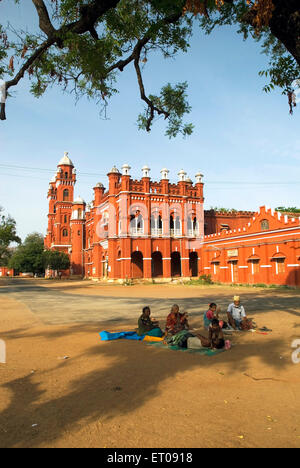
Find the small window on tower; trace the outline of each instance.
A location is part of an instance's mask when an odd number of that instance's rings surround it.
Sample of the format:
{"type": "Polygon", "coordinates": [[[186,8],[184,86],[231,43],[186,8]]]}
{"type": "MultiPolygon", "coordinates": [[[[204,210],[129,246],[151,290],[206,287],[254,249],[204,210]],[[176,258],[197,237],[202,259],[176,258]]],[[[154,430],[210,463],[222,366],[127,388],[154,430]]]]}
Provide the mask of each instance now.
{"type": "Polygon", "coordinates": [[[68,201],[69,197],[69,190],[65,189],[63,192],[63,201],[68,201]]]}
{"type": "Polygon", "coordinates": [[[68,179],[68,172],[65,172],[65,179],[68,179]]]}
{"type": "Polygon", "coordinates": [[[81,231],[79,229],[78,231],[78,236],[82,235],[81,234],[81,231]]]}
{"type": "Polygon", "coordinates": [[[68,222],[67,217],[67,215],[64,215],[64,223],[67,223],[68,222]]]}
{"type": "Polygon", "coordinates": [[[68,237],[68,231],[69,230],[65,229],[63,231],[63,237],[68,237]]]}

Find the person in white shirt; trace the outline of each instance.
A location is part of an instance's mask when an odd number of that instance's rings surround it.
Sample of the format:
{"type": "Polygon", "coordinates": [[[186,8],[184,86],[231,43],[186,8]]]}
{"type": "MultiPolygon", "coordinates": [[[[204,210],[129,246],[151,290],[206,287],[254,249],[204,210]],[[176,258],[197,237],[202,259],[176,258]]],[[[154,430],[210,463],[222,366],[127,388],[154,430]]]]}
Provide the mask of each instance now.
{"type": "Polygon", "coordinates": [[[234,298],[234,302],[233,303],[229,305],[227,312],[228,321],[231,327],[235,330],[237,329],[242,330],[248,330],[252,328],[252,324],[250,320],[248,320],[245,310],[245,309],[243,305],[241,305],[241,301],[239,296],[235,296],[234,298]]]}

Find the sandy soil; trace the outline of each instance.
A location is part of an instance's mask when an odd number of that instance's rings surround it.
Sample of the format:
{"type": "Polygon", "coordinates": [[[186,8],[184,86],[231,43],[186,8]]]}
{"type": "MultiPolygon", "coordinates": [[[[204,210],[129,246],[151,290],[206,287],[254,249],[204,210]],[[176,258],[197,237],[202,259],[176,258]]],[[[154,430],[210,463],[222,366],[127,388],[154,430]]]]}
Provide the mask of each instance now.
{"type": "Polygon", "coordinates": [[[300,447],[300,365],[291,363],[292,341],[300,337],[300,291],[238,289],[250,314],[261,326],[266,325],[274,330],[268,335],[246,333],[235,335],[232,340],[235,345],[232,350],[213,357],[207,357],[148,346],[144,343],[125,341],[101,342],[98,334],[103,328],[111,331],[130,330],[135,326],[137,317],[130,304],[133,299],[136,308],[152,299],[167,305],[154,315],[161,319],[176,298],[180,304],[194,307],[198,297],[200,311],[191,313],[191,327],[200,328],[203,305],[214,299],[226,306],[236,289],[218,286],[201,288],[175,285],[120,286],[78,282],[49,282],[26,280],[17,281],[18,288],[13,281],[2,279],[0,283],[0,339],[5,340],[7,347],[7,364],[0,364],[0,447],[180,447],[300,447]],[[68,312],[68,304],[76,298],[92,309],[96,299],[110,304],[109,312],[95,321],[67,313],[62,324],[58,320],[64,313],[63,302],[68,312]],[[110,321],[115,299],[120,322],[110,321]],[[59,311],[55,307],[55,296],[59,304],[59,311]],[[35,305],[41,301],[41,309],[35,305]]]}

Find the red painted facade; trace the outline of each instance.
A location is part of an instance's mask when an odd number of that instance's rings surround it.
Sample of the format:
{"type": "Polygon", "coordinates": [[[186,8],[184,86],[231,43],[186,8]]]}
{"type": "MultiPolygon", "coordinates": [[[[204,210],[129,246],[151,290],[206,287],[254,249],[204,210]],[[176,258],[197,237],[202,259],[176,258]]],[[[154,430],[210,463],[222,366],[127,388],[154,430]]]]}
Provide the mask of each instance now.
{"type": "Polygon", "coordinates": [[[203,212],[204,205],[202,174],[197,173],[194,185],[183,170],[178,173],[179,181],[176,185],[169,182],[167,169],[161,170],[161,181],[155,182],[150,179],[150,169],[146,166],[142,169],[143,177],[139,180],[133,180],[130,175],[130,167],[124,164],[121,174],[115,166],[108,174],[108,190],[100,183],[94,187],[94,200],[88,205],[79,197],[74,200],[74,186],[76,182],[76,170],[66,153],[59,164],[56,176],[50,183],[48,194],[49,205],[48,230],[45,239],[46,248],[61,250],[71,255],[71,270],[67,274],[84,276],[93,279],[119,280],[160,278],[164,279],[197,277],[210,274],[214,280],[227,283],[255,283],[300,285],[300,224],[299,219],[285,217],[264,208],[255,214],[251,212],[227,213],[203,212]],[[204,236],[204,229],[210,234],[204,236]]]}
{"type": "Polygon", "coordinates": [[[14,270],[12,269],[10,269],[6,267],[1,267],[0,265],[0,277],[10,277],[14,276],[14,270]]]}
{"type": "Polygon", "coordinates": [[[226,283],[263,284],[270,284],[300,286],[300,218],[289,218],[269,209],[262,207],[245,227],[211,235],[205,237],[202,253],[203,267],[205,274],[211,274],[213,280],[226,283]]]}

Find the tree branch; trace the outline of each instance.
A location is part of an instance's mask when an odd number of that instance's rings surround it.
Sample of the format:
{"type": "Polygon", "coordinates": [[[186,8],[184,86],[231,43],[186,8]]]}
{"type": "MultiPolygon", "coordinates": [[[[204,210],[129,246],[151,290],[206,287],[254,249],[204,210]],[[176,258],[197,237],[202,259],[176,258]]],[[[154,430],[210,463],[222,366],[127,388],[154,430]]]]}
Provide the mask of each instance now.
{"type": "Polygon", "coordinates": [[[43,0],[32,0],[33,3],[37,11],[37,13],[39,17],[39,26],[42,31],[48,36],[48,38],[52,36],[55,32],[55,29],[52,24],[50,20],[49,14],[45,4],[43,0]]]}
{"type": "Polygon", "coordinates": [[[19,71],[12,80],[6,82],[6,89],[8,90],[10,87],[15,86],[19,83],[19,81],[23,78],[25,73],[35,61],[37,59],[50,47],[55,43],[55,39],[53,38],[45,41],[31,56],[25,63],[21,68],[19,71]]]}
{"type": "Polygon", "coordinates": [[[181,10],[180,13],[174,14],[164,18],[154,25],[151,26],[143,38],[138,41],[130,55],[127,59],[119,61],[107,69],[107,74],[116,69],[118,69],[122,72],[126,66],[138,57],[140,57],[141,49],[152,39],[152,34],[155,30],[159,30],[163,25],[172,24],[176,23],[182,16],[181,10]]]}
{"type": "Polygon", "coordinates": [[[153,103],[146,95],[139,63],[140,55],[138,55],[138,56],[134,61],[135,68],[137,76],[139,86],[140,90],[140,95],[142,100],[145,101],[148,106],[150,114],[149,119],[148,117],[146,129],[149,132],[151,129],[151,125],[155,115],[155,112],[160,115],[164,115],[166,120],[170,115],[167,111],[165,111],[155,106],[153,103]]]}

